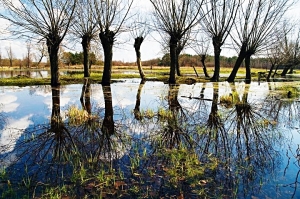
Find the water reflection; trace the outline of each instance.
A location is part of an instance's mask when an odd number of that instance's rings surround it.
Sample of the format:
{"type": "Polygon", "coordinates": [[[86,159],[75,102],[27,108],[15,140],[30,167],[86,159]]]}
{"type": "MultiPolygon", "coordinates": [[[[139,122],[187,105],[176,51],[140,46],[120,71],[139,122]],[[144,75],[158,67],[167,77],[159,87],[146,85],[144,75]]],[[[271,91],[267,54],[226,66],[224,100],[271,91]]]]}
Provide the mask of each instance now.
{"type": "Polygon", "coordinates": [[[88,78],[85,78],[84,81],[83,88],[82,86],[82,91],[81,95],[80,100],[83,110],[86,110],[89,115],[90,115],[92,111],[91,102],[91,85],[88,78]]]}
{"type": "Polygon", "coordinates": [[[134,115],[136,120],[141,120],[142,118],[140,108],[141,100],[141,96],[142,90],[144,86],[145,82],[145,80],[141,80],[140,84],[139,85],[136,97],[136,101],[134,111],[134,115]]]}
{"type": "MultiPolygon", "coordinates": [[[[235,167],[239,170],[240,174],[238,178],[242,186],[238,188],[256,193],[260,191],[260,182],[264,181],[263,176],[268,173],[270,174],[276,171],[281,160],[276,147],[278,146],[280,142],[281,134],[273,128],[272,119],[261,114],[262,108],[269,109],[269,107],[262,107],[261,104],[249,103],[248,100],[249,87],[247,84],[241,99],[238,98],[233,110],[229,113],[229,117],[227,119],[229,121],[229,132],[232,132],[231,142],[234,148],[230,150],[234,152],[234,158],[232,159],[235,163],[235,167]]],[[[271,197],[271,193],[269,192],[267,196],[271,197]]]]}
{"type": "Polygon", "coordinates": [[[0,71],[0,78],[4,78],[21,77],[38,78],[47,78],[49,73],[49,71],[43,70],[38,70],[34,71],[30,70],[25,71],[23,70],[18,70],[14,71],[12,70],[10,71],[0,71]]]}
{"type": "MultiPolygon", "coordinates": [[[[139,197],[149,198],[170,197],[195,198],[249,198],[254,197],[263,198],[267,197],[274,198],[274,193],[288,193],[290,184],[294,192],[287,194],[286,199],[297,195],[298,169],[287,170],[295,180],[295,184],[290,178],[279,184],[274,178],[283,172],[282,167],[286,167],[284,146],[289,135],[287,130],[300,125],[296,120],[299,113],[298,102],[291,101],[287,102],[278,95],[274,95],[272,86],[262,84],[254,89],[261,89],[263,85],[270,91],[258,97],[253,94],[251,86],[242,86],[238,84],[226,84],[166,85],[143,82],[130,83],[127,89],[121,83],[103,87],[90,84],[87,78],[82,85],[74,85],[63,88],[58,87],[48,88],[28,88],[28,96],[34,97],[42,91],[51,90],[50,100],[51,100],[50,118],[45,120],[37,120],[34,115],[23,116],[24,125],[18,127],[18,133],[10,131],[14,128],[6,123],[1,126],[0,164],[8,175],[1,176],[0,193],[5,193],[12,183],[17,193],[26,193],[39,197],[43,193],[50,194],[46,189],[64,187],[69,190],[69,196],[92,197],[101,195],[105,198],[118,197],[126,198],[139,197]],[[231,94],[231,104],[225,106],[219,102],[222,96],[231,94]],[[144,101],[149,100],[147,93],[161,91],[145,106],[144,101]],[[61,100],[66,98],[66,94],[71,103],[65,108],[61,100]],[[122,99],[115,99],[121,92],[126,92],[122,99]],[[18,181],[24,181],[24,186],[19,186],[18,181]],[[122,102],[132,101],[126,105],[122,102]]],[[[298,151],[291,148],[288,156],[297,158],[298,151]]],[[[17,98],[9,101],[13,103],[24,103],[17,98]]],[[[12,113],[20,111],[18,107],[12,112],[6,112],[5,116],[12,113]]],[[[16,125],[9,117],[10,125],[16,125]]]]}

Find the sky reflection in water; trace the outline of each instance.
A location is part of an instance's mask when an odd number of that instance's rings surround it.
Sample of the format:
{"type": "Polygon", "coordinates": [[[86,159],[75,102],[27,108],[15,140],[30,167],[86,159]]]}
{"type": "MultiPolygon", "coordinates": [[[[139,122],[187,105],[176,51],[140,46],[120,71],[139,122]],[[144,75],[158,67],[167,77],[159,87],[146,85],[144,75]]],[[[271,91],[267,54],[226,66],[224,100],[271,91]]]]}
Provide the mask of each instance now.
{"type": "MultiPolygon", "coordinates": [[[[175,91],[179,103],[184,115],[187,115],[190,126],[186,129],[193,131],[197,123],[206,124],[213,112],[212,101],[217,100],[217,107],[218,117],[229,118],[226,114],[233,114],[233,120],[237,120],[239,112],[233,111],[234,107],[228,109],[219,104],[220,97],[233,92],[233,88],[241,101],[246,95],[248,103],[255,107],[254,114],[260,114],[267,118],[275,119],[279,122],[274,127],[274,135],[273,148],[270,153],[279,157],[272,157],[266,161],[274,160],[274,170],[268,173],[260,172],[266,176],[259,177],[263,185],[261,188],[256,180],[252,185],[252,192],[244,193],[246,198],[253,196],[259,197],[282,198],[300,197],[300,190],[293,188],[293,183],[298,180],[296,175],[299,169],[296,159],[292,157],[300,143],[299,126],[299,111],[298,102],[286,103],[282,102],[278,113],[278,117],[274,116],[278,107],[276,100],[275,88],[281,83],[263,83],[259,85],[255,82],[248,86],[243,83],[237,83],[233,86],[226,82],[221,82],[218,89],[214,88],[212,83],[199,83],[192,85],[180,85],[179,90],[175,91]],[[249,90],[248,95],[244,90],[249,90]]],[[[39,125],[49,123],[53,109],[53,100],[50,86],[32,86],[23,88],[15,87],[0,87],[0,111],[1,117],[5,118],[0,125],[0,158],[1,156],[0,166],[6,168],[17,158],[14,149],[18,144],[23,133],[39,125]]],[[[133,113],[137,105],[136,102],[140,79],[134,79],[112,84],[111,89],[114,124],[127,126],[126,133],[134,138],[144,138],[150,136],[153,132],[158,131],[156,124],[149,122],[147,128],[136,121],[133,113]]],[[[146,82],[141,91],[140,111],[149,110],[156,112],[160,109],[172,109],[170,102],[170,86],[159,82],[146,82]]],[[[80,100],[82,85],[69,85],[60,87],[60,114],[65,121],[68,108],[73,105],[82,108],[80,100]]],[[[105,109],[103,90],[102,85],[91,85],[91,101],[92,113],[105,109]]],[[[239,153],[235,136],[235,127],[243,124],[236,121],[229,121],[223,126],[226,131],[220,133],[227,133],[234,141],[229,141],[228,146],[232,146],[232,152],[239,153]]],[[[245,149],[251,151],[251,156],[254,160],[250,163],[256,164],[261,160],[254,150],[265,150],[258,147],[270,147],[269,144],[258,144],[257,148],[245,149]]],[[[204,136],[200,143],[199,150],[214,152],[213,146],[203,147],[211,139],[204,136]]],[[[234,173],[235,165],[227,170],[234,173]]],[[[132,147],[127,147],[127,152],[120,154],[126,155],[132,147]]],[[[240,139],[247,142],[247,136],[240,139]]],[[[256,133],[251,128],[248,133],[256,133]]],[[[268,133],[266,139],[271,139],[268,133]]],[[[243,161],[234,164],[244,164],[243,161]]],[[[242,109],[240,114],[245,114],[242,109]]],[[[240,154],[246,158],[250,157],[240,154]]],[[[179,125],[187,125],[183,123],[179,125]]]]}

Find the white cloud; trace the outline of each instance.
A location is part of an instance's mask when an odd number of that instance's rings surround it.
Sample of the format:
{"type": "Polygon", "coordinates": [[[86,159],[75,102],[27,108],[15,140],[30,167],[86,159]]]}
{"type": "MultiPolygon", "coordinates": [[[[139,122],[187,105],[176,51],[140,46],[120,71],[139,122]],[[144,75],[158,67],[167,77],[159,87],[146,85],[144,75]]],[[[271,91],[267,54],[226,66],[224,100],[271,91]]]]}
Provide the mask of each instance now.
{"type": "Polygon", "coordinates": [[[32,116],[32,114],[31,114],[17,120],[15,119],[9,119],[7,123],[7,125],[1,133],[0,136],[0,146],[5,147],[5,151],[2,152],[2,150],[0,153],[6,153],[11,152],[14,148],[18,139],[19,139],[23,132],[28,128],[30,124],[33,124],[31,120],[30,119],[32,116]]]}
{"type": "Polygon", "coordinates": [[[17,99],[17,97],[13,95],[0,95],[0,103],[1,101],[0,108],[0,112],[4,112],[7,113],[16,111],[20,104],[19,103],[15,103],[15,102],[17,99]]]}
{"type": "Polygon", "coordinates": [[[0,160],[0,168],[5,168],[7,167],[17,159],[15,153],[11,153],[15,147],[18,140],[22,134],[29,126],[33,122],[29,119],[33,116],[32,115],[28,115],[18,120],[10,119],[8,120],[7,125],[4,129],[0,134],[0,144],[1,148],[0,154],[8,154],[0,160]]]}

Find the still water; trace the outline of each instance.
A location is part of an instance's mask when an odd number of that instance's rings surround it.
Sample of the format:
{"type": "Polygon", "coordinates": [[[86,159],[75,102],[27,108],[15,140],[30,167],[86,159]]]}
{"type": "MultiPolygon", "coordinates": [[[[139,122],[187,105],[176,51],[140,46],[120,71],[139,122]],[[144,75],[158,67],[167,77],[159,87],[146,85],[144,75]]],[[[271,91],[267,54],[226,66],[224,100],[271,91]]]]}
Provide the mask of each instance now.
{"type": "Polygon", "coordinates": [[[33,70],[23,71],[14,70],[10,71],[0,71],[0,78],[10,78],[20,76],[24,76],[32,78],[44,78],[48,77],[49,73],[49,71],[45,70],[33,70]]]}
{"type": "Polygon", "coordinates": [[[287,98],[287,92],[277,89],[284,85],[292,89],[299,83],[261,83],[253,82],[250,86],[242,83],[230,84],[226,82],[171,86],[158,82],[142,82],[138,79],[130,79],[104,87],[98,84],[70,85],[53,88],[49,86],[11,87],[0,87],[0,170],[0,197],[23,194],[33,197],[50,194],[49,188],[57,185],[77,190],[69,194],[80,198],[101,196],[105,198],[141,198],[177,198],[300,198],[299,177],[300,170],[299,97],[287,98]],[[229,103],[222,103],[224,98],[229,99],[229,103]],[[72,116],[71,110],[79,111],[72,116]]]}

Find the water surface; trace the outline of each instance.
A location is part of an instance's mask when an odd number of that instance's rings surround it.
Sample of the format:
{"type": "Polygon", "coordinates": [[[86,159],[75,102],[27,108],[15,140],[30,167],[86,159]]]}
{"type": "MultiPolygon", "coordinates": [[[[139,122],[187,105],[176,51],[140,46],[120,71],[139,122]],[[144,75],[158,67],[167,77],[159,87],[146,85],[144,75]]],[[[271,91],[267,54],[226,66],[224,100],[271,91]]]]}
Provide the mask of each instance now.
{"type": "MultiPolygon", "coordinates": [[[[75,175],[78,161],[90,166],[90,161],[96,166],[89,172],[95,172],[109,162],[112,167],[124,173],[124,181],[129,187],[135,185],[140,189],[137,193],[126,187],[122,197],[129,198],[133,194],[150,198],[150,193],[157,197],[185,196],[187,198],[200,198],[204,196],[211,198],[221,197],[226,198],[299,198],[300,194],[298,187],[299,161],[299,98],[288,99],[287,92],[277,90],[287,83],[291,88],[298,83],[263,82],[246,85],[242,83],[230,84],[226,82],[214,83],[198,83],[191,85],[181,85],[171,86],[158,82],[142,82],[138,79],[130,79],[104,87],[98,84],[88,85],[70,85],[53,88],[49,86],[11,87],[0,87],[0,146],[1,168],[9,175],[5,176],[15,185],[29,176],[32,182],[62,184],[70,184],[75,175]],[[193,170],[206,168],[204,174],[193,174],[185,173],[188,169],[187,157],[183,160],[172,153],[181,150],[181,146],[189,150],[189,154],[195,154],[199,162],[193,166],[193,170]],[[92,117],[82,122],[70,117],[70,107],[76,107],[92,117]],[[174,163],[172,157],[176,157],[179,163],[185,167],[181,173],[177,169],[175,178],[168,167],[174,163]],[[221,104],[221,100],[225,96],[235,103],[221,104]],[[132,171],[133,162],[138,154],[140,159],[132,171]],[[149,190],[149,195],[145,196],[145,190],[149,190]],[[147,173],[153,169],[153,174],[147,173]]],[[[43,185],[33,185],[29,188],[31,196],[33,188],[42,192],[43,185]]],[[[5,179],[0,185],[0,192],[5,193],[7,186],[5,179]]],[[[91,194],[82,187],[80,194],[91,194]]]]}

